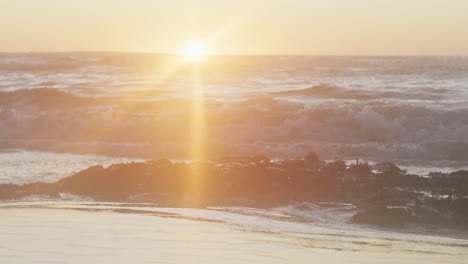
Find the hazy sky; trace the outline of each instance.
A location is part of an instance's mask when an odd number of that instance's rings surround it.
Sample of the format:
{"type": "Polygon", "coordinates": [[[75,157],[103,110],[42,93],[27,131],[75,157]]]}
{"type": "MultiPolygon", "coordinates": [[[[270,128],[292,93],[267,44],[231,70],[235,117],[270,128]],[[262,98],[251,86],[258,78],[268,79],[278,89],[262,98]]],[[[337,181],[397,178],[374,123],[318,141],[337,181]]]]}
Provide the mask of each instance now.
{"type": "Polygon", "coordinates": [[[0,0],[0,51],[63,51],[86,50],[159,52],[178,52],[190,39],[199,38],[208,42],[210,51],[216,53],[268,54],[371,55],[468,55],[468,0],[235,0],[172,0],[168,1],[152,0],[0,0]]]}

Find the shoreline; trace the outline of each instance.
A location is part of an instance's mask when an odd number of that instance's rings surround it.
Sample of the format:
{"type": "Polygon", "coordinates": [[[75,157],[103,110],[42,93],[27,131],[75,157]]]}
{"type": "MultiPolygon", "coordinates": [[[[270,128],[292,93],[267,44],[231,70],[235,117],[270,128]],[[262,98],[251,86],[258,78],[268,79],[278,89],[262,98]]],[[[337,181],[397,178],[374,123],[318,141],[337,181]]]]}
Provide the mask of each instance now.
{"type": "Polygon", "coordinates": [[[317,262],[342,263],[344,259],[353,263],[369,263],[377,260],[391,263],[397,258],[403,263],[413,263],[418,260],[427,263],[439,263],[444,260],[453,263],[462,263],[468,255],[466,240],[426,234],[402,233],[390,231],[349,226],[336,226],[330,224],[291,222],[268,216],[268,211],[254,209],[243,212],[236,212],[217,210],[148,207],[144,208],[105,204],[84,205],[75,203],[46,206],[36,203],[40,208],[5,208],[0,202],[0,210],[9,216],[0,218],[0,233],[4,239],[0,243],[0,259],[7,262],[24,263],[40,260],[47,263],[59,260],[66,263],[83,263],[103,260],[115,263],[127,263],[132,260],[141,263],[152,263],[156,261],[179,262],[183,260],[193,263],[238,263],[246,260],[273,263],[283,263],[287,260],[297,263],[308,263],[312,260],[317,262]],[[223,252],[222,256],[214,252],[223,252]]]}

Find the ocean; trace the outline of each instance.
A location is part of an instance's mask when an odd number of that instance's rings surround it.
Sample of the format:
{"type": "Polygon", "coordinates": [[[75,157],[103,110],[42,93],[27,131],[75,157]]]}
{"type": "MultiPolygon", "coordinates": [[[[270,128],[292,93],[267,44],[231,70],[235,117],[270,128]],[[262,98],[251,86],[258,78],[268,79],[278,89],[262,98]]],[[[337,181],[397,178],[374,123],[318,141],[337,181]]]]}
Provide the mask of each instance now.
{"type": "MultiPolygon", "coordinates": [[[[71,53],[0,53],[0,184],[53,183],[92,166],[137,162],[167,158],[174,162],[190,162],[194,111],[203,118],[203,157],[211,159],[227,156],[263,155],[272,160],[292,159],[314,152],[325,161],[344,160],[348,165],[358,161],[377,164],[386,160],[409,172],[430,178],[429,172],[447,173],[468,168],[468,57],[338,57],[304,56],[210,56],[201,64],[188,65],[181,63],[177,56],[129,53],[75,52],[71,53]]],[[[126,202],[112,203],[61,192],[59,197],[36,195],[0,201],[0,261],[7,263],[63,263],[104,262],[173,263],[177,262],[208,263],[266,262],[271,263],[397,263],[465,263],[468,258],[468,237],[465,232],[441,229],[428,230],[383,228],[352,223],[349,219],[361,209],[352,204],[332,202],[299,202],[268,208],[245,206],[210,206],[196,209],[159,207],[155,204],[126,202]]]]}
{"type": "MultiPolygon", "coordinates": [[[[206,146],[208,154],[215,157],[230,154],[262,154],[275,158],[296,157],[313,150],[326,159],[364,159],[408,162],[424,165],[433,162],[435,167],[464,164],[468,157],[468,119],[466,103],[468,96],[468,58],[459,57],[339,57],[277,56],[217,56],[198,66],[199,82],[202,88],[207,136],[206,146]]],[[[100,154],[111,156],[149,158],[165,157],[175,159],[186,159],[184,151],[188,140],[187,131],[192,108],[191,99],[195,96],[193,75],[190,65],[178,65],[175,57],[159,55],[114,53],[81,53],[33,54],[0,54],[0,101],[1,149],[15,148],[86,154],[100,154]]]]}

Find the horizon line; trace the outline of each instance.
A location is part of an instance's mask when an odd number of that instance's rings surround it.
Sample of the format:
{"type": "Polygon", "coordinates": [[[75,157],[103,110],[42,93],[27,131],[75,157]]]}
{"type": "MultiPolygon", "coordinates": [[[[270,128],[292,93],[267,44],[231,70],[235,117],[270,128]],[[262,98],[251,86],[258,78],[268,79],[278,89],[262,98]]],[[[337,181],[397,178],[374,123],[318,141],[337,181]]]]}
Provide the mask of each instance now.
{"type": "MultiPolygon", "coordinates": [[[[208,53],[207,56],[220,56],[218,57],[227,56],[235,56],[258,57],[279,57],[283,56],[288,57],[468,57],[468,54],[463,55],[445,54],[444,55],[438,54],[419,54],[421,55],[413,54],[343,54],[308,54],[292,53],[288,54],[272,53],[208,53]]],[[[178,52],[164,52],[142,51],[114,51],[92,50],[81,50],[59,51],[1,51],[0,49],[0,54],[56,54],[79,53],[97,53],[120,54],[140,54],[151,55],[174,56],[179,56],[178,52]]]]}

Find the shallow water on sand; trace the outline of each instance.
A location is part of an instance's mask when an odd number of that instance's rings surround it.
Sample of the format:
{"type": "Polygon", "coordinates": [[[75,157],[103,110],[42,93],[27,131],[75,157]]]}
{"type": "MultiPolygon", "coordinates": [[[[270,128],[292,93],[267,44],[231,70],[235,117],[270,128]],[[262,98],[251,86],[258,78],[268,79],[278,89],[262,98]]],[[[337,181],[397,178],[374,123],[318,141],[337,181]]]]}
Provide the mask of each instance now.
{"type": "Polygon", "coordinates": [[[341,225],[299,222],[289,219],[281,209],[272,211],[247,208],[178,209],[170,208],[159,208],[143,205],[95,203],[47,202],[36,202],[32,203],[1,203],[0,208],[2,216],[0,220],[0,262],[5,263],[197,263],[366,263],[416,263],[464,263],[468,257],[468,244],[467,240],[427,235],[406,234],[368,229],[346,224],[341,225]]]}

